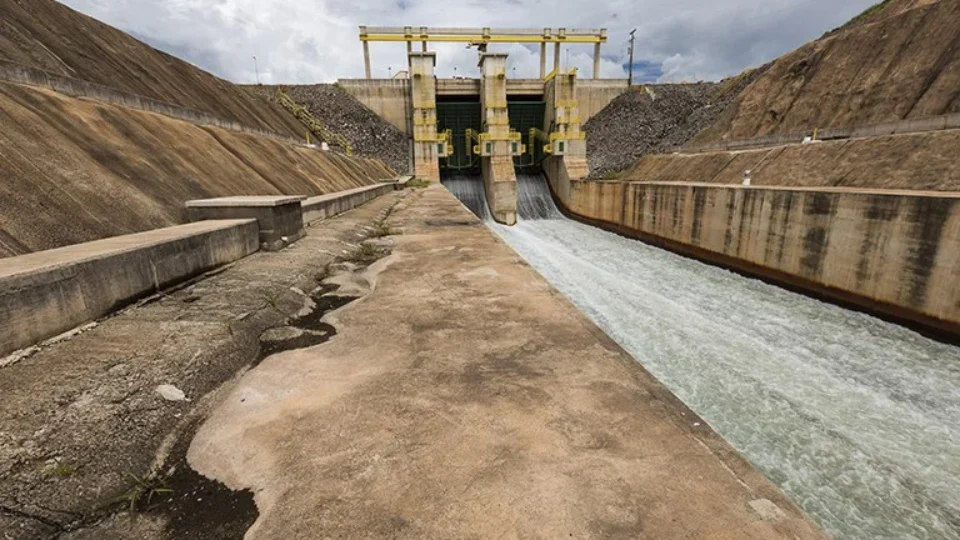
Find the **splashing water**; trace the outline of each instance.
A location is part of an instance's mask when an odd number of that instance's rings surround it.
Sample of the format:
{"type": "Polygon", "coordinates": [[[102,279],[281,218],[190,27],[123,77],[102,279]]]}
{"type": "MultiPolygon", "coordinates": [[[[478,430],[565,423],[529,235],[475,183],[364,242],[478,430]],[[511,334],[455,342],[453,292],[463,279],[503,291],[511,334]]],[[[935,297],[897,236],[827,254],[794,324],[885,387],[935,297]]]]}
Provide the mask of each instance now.
{"type": "MultiPolygon", "coordinates": [[[[542,177],[520,177],[518,188],[520,223],[510,228],[485,220],[492,229],[672,391],[836,537],[843,539],[960,539],[960,349],[928,339],[905,328],[820,301],[563,218],[554,205],[542,177]]],[[[471,179],[462,186],[485,206],[481,183],[471,179]]]]}

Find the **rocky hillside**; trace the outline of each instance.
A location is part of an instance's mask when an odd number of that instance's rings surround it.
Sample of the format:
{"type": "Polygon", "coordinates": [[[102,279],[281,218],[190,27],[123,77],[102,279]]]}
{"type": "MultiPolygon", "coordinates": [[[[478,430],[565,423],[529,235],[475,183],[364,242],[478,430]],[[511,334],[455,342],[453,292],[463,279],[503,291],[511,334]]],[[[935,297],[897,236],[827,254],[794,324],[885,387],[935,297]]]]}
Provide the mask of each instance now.
{"type": "Polygon", "coordinates": [[[156,50],[119,30],[77,12],[53,0],[0,0],[0,60],[14,63],[84,80],[180,106],[205,112],[252,127],[276,131],[286,135],[300,137],[302,129],[299,122],[281,108],[249,94],[232,84],[216,77],[182,60],[156,50]]]}
{"type": "MultiPolygon", "coordinates": [[[[409,170],[409,139],[399,130],[363,105],[355,98],[334,84],[314,84],[283,87],[289,96],[297,103],[308,108],[313,116],[323,123],[325,128],[343,137],[352,145],[355,152],[359,155],[380,159],[393,169],[401,173],[409,170]]],[[[244,87],[263,98],[271,100],[275,99],[278,87],[274,86],[257,85],[244,87]]]]}
{"type": "Polygon", "coordinates": [[[712,126],[693,139],[695,144],[809,130],[815,127],[834,127],[881,122],[960,112],[960,2],[953,0],[885,0],[844,26],[776,60],[765,73],[744,90],[712,126]]]}
{"type": "Polygon", "coordinates": [[[761,74],[765,67],[716,83],[649,85],[632,89],[618,97],[585,124],[590,174],[591,178],[604,178],[628,168],[645,155],[666,152],[684,144],[705,128],[711,125],[726,107],[738,96],[741,91],[761,74]]]}

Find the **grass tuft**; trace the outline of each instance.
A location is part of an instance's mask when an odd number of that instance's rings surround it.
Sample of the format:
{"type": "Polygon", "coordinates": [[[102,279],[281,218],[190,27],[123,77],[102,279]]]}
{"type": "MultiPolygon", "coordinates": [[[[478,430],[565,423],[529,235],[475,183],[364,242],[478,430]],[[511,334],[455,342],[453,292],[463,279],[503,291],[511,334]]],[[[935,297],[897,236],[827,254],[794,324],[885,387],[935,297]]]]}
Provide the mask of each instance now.
{"type": "Polygon", "coordinates": [[[143,476],[138,476],[128,472],[128,475],[133,482],[133,484],[127,491],[117,498],[116,502],[124,502],[128,507],[131,514],[136,513],[138,508],[150,505],[153,499],[160,495],[172,493],[172,489],[167,488],[162,478],[153,471],[143,476]]]}
{"type": "Polygon", "coordinates": [[[359,245],[353,250],[341,256],[339,260],[356,264],[366,266],[376,261],[384,255],[385,251],[370,244],[363,243],[359,245]]]}
{"type": "Polygon", "coordinates": [[[423,179],[416,178],[409,181],[405,184],[405,187],[410,188],[419,189],[426,188],[431,184],[423,179]]]}
{"type": "Polygon", "coordinates": [[[369,236],[375,238],[380,238],[388,236],[400,234],[400,231],[391,228],[391,226],[384,220],[381,220],[374,222],[372,231],[369,236]]]}

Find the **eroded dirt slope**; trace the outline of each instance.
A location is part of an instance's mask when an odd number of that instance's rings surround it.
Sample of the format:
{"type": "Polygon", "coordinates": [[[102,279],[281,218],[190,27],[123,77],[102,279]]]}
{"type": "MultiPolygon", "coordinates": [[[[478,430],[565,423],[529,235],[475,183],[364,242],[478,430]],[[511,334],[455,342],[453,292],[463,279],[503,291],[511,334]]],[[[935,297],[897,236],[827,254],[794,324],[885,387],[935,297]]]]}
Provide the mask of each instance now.
{"type": "Polygon", "coordinates": [[[821,39],[807,44],[775,61],[766,73],[745,89],[714,125],[702,132],[693,140],[694,144],[725,140],[746,139],[772,134],[810,130],[816,127],[834,127],[881,122],[960,112],[960,3],[955,0],[889,0],[821,39]]]}
{"type": "Polygon", "coordinates": [[[73,10],[53,0],[0,0],[0,59],[99,84],[180,106],[210,113],[225,119],[237,121],[247,126],[273,130],[291,136],[299,137],[303,134],[300,123],[281,108],[255,96],[184,61],[154,49],[119,30],[73,10]]]}
{"type": "Polygon", "coordinates": [[[0,258],[111,236],[183,223],[185,200],[220,196],[285,194],[314,195],[358,187],[395,174],[378,161],[313,150],[275,140],[213,128],[206,128],[160,115],[65,96],[49,91],[12,84],[0,84],[0,209],[0,258]]]}

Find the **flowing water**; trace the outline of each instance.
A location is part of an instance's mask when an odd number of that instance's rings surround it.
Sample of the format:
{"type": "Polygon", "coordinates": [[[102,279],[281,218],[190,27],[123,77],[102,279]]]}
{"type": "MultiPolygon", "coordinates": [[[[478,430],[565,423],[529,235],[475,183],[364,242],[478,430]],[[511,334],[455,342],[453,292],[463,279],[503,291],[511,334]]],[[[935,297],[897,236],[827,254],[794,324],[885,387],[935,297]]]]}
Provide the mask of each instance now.
{"type": "Polygon", "coordinates": [[[702,263],[564,218],[556,209],[542,176],[525,176],[518,179],[519,224],[509,228],[490,221],[481,181],[460,178],[450,190],[473,203],[492,229],[598,325],[835,536],[841,539],[960,539],[960,349],[928,339],[905,328],[702,263]]]}

